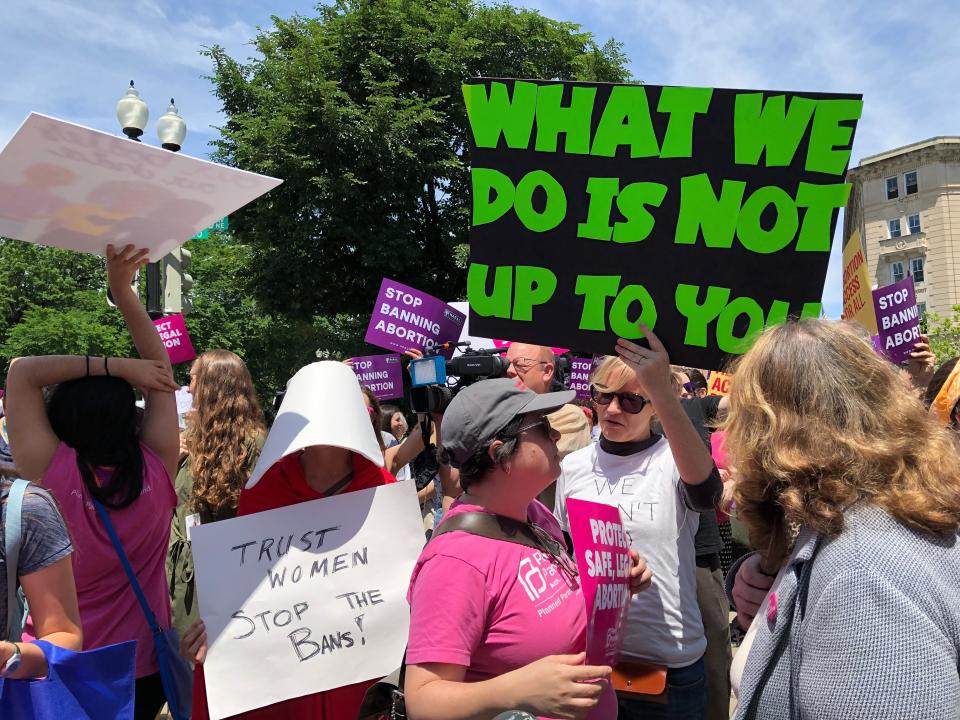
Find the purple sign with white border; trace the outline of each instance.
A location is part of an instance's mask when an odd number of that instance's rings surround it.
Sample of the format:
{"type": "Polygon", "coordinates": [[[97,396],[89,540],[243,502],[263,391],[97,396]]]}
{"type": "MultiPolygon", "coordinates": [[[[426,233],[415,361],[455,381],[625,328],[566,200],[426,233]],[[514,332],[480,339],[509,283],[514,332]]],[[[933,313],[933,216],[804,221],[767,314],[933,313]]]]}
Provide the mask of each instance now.
{"type": "Polygon", "coordinates": [[[920,317],[916,301],[913,277],[908,277],[901,281],[872,291],[879,333],[879,342],[881,353],[896,365],[906,361],[914,350],[914,345],[920,341],[920,317]]]}
{"type": "MultiPolygon", "coordinates": [[[[437,298],[393,280],[384,277],[365,337],[366,342],[389,350],[402,352],[408,349],[417,349],[429,354],[435,346],[447,342],[457,342],[465,322],[466,316],[437,298]]],[[[453,347],[441,353],[448,359],[453,355],[453,347]]]]}
{"type": "Polygon", "coordinates": [[[399,354],[388,354],[357,357],[351,359],[351,365],[361,386],[370,388],[379,401],[389,400],[403,397],[404,393],[402,359],[399,354]]]}

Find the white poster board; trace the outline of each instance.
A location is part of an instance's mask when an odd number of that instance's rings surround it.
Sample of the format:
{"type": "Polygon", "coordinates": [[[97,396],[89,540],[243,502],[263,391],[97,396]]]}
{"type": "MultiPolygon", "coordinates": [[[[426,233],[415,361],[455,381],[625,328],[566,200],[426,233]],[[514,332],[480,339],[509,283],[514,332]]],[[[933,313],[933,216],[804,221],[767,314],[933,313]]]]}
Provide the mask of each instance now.
{"type": "Polygon", "coordinates": [[[0,236],[102,255],[108,243],[120,246],[130,244],[150,250],[150,260],[157,260],[204,229],[279,185],[283,181],[173,152],[32,112],[0,154],[0,236]]]}
{"type": "Polygon", "coordinates": [[[196,527],[191,531],[200,613],[207,629],[208,647],[204,670],[210,718],[216,720],[285,700],[388,675],[400,666],[408,638],[409,612],[406,596],[412,570],[425,541],[419,507],[412,483],[397,483],[196,527]]]}

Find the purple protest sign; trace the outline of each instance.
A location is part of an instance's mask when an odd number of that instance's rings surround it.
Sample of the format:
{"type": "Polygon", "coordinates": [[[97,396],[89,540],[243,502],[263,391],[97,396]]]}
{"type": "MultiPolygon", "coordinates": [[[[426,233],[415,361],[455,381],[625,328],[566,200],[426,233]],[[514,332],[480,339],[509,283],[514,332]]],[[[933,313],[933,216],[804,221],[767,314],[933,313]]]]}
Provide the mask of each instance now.
{"type": "Polygon", "coordinates": [[[569,389],[576,391],[576,397],[579,399],[590,399],[591,395],[590,392],[589,377],[594,365],[593,358],[581,358],[573,357],[570,361],[569,389]]]}
{"type": "MultiPolygon", "coordinates": [[[[458,342],[466,316],[435,297],[385,277],[381,285],[365,338],[366,342],[389,350],[402,352],[412,348],[429,353],[435,346],[447,342],[458,342]]],[[[453,355],[453,347],[441,353],[448,359],[453,355]]]]}
{"type": "Polygon", "coordinates": [[[361,386],[369,387],[373,392],[379,401],[388,400],[403,397],[404,393],[402,364],[400,355],[396,354],[357,357],[352,359],[351,364],[361,386]]]}
{"type": "Polygon", "coordinates": [[[910,353],[914,351],[914,344],[920,341],[920,317],[916,301],[913,277],[908,277],[901,281],[872,291],[879,333],[879,343],[882,354],[895,364],[900,364],[909,358],[910,353]]]}
{"type": "Polygon", "coordinates": [[[154,323],[166,349],[172,365],[190,361],[196,358],[196,354],[186,328],[183,314],[177,314],[156,319],[154,323]]]}
{"type": "Polygon", "coordinates": [[[616,663],[620,635],[630,598],[629,577],[632,561],[629,555],[629,542],[618,507],[569,498],[566,502],[569,527],[588,617],[586,659],[590,665],[612,665],[616,663]]]}

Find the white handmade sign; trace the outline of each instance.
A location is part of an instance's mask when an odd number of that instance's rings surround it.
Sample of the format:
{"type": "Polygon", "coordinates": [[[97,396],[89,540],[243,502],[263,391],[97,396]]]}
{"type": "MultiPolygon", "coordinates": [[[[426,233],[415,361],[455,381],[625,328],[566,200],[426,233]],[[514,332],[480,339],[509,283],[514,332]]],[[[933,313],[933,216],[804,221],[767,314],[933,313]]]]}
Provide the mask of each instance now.
{"type": "Polygon", "coordinates": [[[150,250],[150,260],[157,260],[205,228],[279,185],[283,181],[162,149],[32,112],[0,154],[0,236],[103,255],[108,243],[120,246],[130,244],[150,250]]]}
{"type": "Polygon", "coordinates": [[[414,488],[408,482],[368,489],[193,528],[192,540],[200,609],[209,640],[204,672],[211,720],[216,720],[281,701],[384,676],[399,668],[407,641],[409,614],[406,594],[412,571],[425,540],[414,488]]]}

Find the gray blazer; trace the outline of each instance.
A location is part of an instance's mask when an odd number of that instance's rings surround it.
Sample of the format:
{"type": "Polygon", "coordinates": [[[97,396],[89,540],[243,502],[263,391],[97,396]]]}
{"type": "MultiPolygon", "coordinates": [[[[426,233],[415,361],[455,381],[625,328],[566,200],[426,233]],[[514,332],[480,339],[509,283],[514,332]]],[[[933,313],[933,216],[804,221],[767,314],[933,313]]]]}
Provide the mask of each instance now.
{"type": "Polygon", "coordinates": [[[743,675],[735,719],[786,720],[960,720],[960,536],[937,540],[908,529],[880,508],[862,505],[848,511],[845,530],[836,538],[825,539],[804,528],[797,541],[797,549],[777,591],[776,613],[757,618],[760,624],[743,675]]]}

